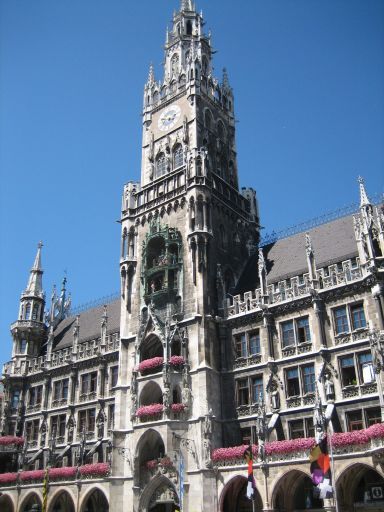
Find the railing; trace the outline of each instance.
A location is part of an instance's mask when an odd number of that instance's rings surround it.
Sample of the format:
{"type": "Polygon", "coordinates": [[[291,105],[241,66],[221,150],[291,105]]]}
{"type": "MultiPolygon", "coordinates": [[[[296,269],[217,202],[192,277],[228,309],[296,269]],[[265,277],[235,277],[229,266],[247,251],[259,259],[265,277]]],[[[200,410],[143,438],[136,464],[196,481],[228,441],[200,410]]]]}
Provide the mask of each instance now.
{"type": "Polygon", "coordinates": [[[364,328],[353,331],[352,333],[343,333],[339,335],[336,335],[334,339],[335,341],[335,345],[339,345],[352,342],[355,341],[359,341],[364,339],[368,339],[369,332],[369,328],[364,328]]]}
{"type": "MultiPolygon", "coordinates": [[[[250,291],[244,293],[243,296],[237,295],[227,300],[226,309],[227,317],[230,317],[241,314],[262,309],[263,300],[270,305],[274,305],[306,296],[310,296],[311,288],[308,273],[301,276],[296,276],[291,278],[287,281],[283,281],[268,285],[265,298],[263,297],[260,288],[250,291]]],[[[358,280],[362,278],[362,269],[358,266],[352,267],[352,262],[349,260],[343,263],[343,270],[337,270],[337,265],[331,265],[325,269],[317,269],[317,291],[320,293],[324,290],[347,284],[358,280]]],[[[358,339],[359,334],[356,332],[353,339],[358,339]]]]}
{"type": "Polygon", "coordinates": [[[347,386],[342,389],[342,394],[343,398],[349,398],[371,394],[377,393],[377,384],[374,382],[373,382],[365,384],[347,386]]]}
{"type": "Polygon", "coordinates": [[[234,369],[240,368],[257,364],[261,363],[261,355],[259,354],[255,354],[248,357],[239,357],[235,359],[234,365],[234,369]]]}

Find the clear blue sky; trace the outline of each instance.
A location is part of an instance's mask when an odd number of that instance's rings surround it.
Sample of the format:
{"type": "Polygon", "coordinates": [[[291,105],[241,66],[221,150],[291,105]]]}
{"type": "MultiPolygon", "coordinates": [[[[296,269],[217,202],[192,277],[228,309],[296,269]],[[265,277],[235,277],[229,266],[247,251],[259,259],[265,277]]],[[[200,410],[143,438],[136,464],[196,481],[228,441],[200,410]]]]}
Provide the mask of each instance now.
{"type": "MultiPolygon", "coordinates": [[[[160,76],[165,29],[179,0],[148,0],[140,2],[120,0],[0,0],[1,87],[0,92],[1,251],[1,361],[8,360],[11,350],[9,324],[17,318],[19,297],[26,284],[38,241],[43,240],[44,286],[49,297],[54,282],[59,285],[66,268],[74,306],[111,293],[119,289],[118,265],[120,229],[118,223],[123,183],[139,178],[140,160],[142,92],[151,60],[160,76]]],[[[364,175],[369,194],[383,190],[384,156],[384,1],[377,0],[200,0],[198,4],[213,35],[216,76],[226,66],[234,89],[237,120],[237,143],[241,185],[254,187],[258,194],[262,224],[268,231],[280,229],[312,218],[357,200],[358,189],[356,176],[364,175]]]]}

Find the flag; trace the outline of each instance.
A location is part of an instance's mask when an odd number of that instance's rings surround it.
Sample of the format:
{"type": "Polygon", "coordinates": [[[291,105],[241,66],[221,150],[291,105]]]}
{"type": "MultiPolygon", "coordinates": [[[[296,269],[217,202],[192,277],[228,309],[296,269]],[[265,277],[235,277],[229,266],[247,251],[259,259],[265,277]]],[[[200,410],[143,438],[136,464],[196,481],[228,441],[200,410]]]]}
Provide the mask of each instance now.
{"type": "Polygon", "coordinates": [[[331,475],[330,458],[328,454],[327,443],[327,435],[322,440],[311,449],[310,456],[310,470],[314,487],[313,493],[314,497],[322,499],[329,498],[333,496],[332,478],[331,475]]]}
{"type": "Polygon", "coordinates": [[[48,490],[48,483],[49,479],[48,474],[48,467],[46,467],[44,476],[43,485],[43,497],[42,512],[47,512],[47,508],[48,490]]]}
{"type": "Polygon", "coordinates": [[[255,496],[256,484],[253,473],[253,460],[252,447],[250,444],[249,446],[244,452],[244,457],[247,463],[248,467],[248,481],[247,490],[246,494],[249,499],[254,499],[255,496]]]}

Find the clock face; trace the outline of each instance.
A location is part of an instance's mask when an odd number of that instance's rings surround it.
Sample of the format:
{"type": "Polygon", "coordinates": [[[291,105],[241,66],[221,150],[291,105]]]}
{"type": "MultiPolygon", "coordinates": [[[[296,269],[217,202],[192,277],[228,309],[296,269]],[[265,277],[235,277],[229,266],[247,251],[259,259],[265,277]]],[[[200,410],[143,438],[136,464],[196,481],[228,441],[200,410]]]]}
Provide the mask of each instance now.
{"type": "Polygon", "coordinates": [[[168,107],[160,116],[158,122],[158,128],[162,131],[166,131],[170,129],[175,125],[178,120],[180,116],[181,111],[179,106],[174,104],[168,107]]]}

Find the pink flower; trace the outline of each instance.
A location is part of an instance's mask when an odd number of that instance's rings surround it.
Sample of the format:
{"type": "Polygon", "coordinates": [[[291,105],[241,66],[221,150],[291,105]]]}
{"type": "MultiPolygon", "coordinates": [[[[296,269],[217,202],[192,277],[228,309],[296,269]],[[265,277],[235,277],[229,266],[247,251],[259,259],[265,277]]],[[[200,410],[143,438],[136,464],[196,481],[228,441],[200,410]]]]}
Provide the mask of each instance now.
{"type": "Polygon", "coordinates": [[[300,451],[306,451],[311,449],[315,444],[315,438],[298,438],[298,439],[278,441],[270,442],[265,444],[265,453],[268,455],[275,453],[279,453],[283,454],[295,452],[300,451]]]}
{"type": "Polygon", "coordinates": [[[176,413],[180,413],[180,412],[184,411],[185,407],[184,404],[180,403],[173,403],[172,405],[171,403],[171,408],[172,412],[176,413]]]}
{"type": "Polygon", "coordinates": [[[164,457],[159,459],[159,465],[163,466],[164,467],[169,467],[173,466],[171,459],[167,456],[164,457]]]}
{"type": "Polygon", "coordinates": [[[19,473],[2,473],[4,474],[0,474],[0,484],[10,484],[16,482],[18,474],[19,473]]]}
{"type": "Polygon", "coordinates": [[[4,446],[14,444],[18,446],[23,445],[24,443],[24,439],[23,437],[9,436],[3,436],[1,437],[0,438],[0,445],[4,446]]]}
{"type": "Polygon", "coordinates": [[[368,429],[364,430],[360,430],[351,432],[345,432],[337,433],[333,434],[331,442],[334,447],[339,447],[351,445],[367,444],[369,442],[370,438],[367,432],[368,429]]]}
{"type": "Polygon", "coordinates": [[[144,406],[139,407],[136,412],[136,416],[139,417],[155,415],[161,413],[163,410],[163,404],[155,403],[157,404],[152,404],[144,406]]]}
{"type": "Polygon", "coordinates": [[[151,460],[147,461],[145,465],[147,469],[156,469],[158,465],[158,460],[156,459],[151,460]]]}
{"type": "Polygon", "coordinates": [[[90,464],[84,465],[79,467],[80,474],[83,476],[100,476],[100,477],[108,475],[109,471],[110,471],[110,467],[108,463],[96,463],[94,464],[90,464]]]}
{"type": "Polygon", "coordinates": [[[23,481],[39,480],[43,480],[45,474],[45,470],[32,470],[30,471],[22,471],[20,474],[20,479],[23,481]]]}
{"type": "Polygon", "coordinates": [[[384,424],[382,423],[378,423],[371,426],[367,429],[366,429],[368,436],[369,434],[370,439],[383,438],[384,438],[384,424]]]}
{"type": "Polygon", "coordinates": [[[53,468],[49,469],[49,477],[51,480],[63,478],[71,478],[75,477],[77,472],[77,468],[75,467],[63,467],[61,468],[53,468]]]}
{"type": "Polygon", "coordinates": [[[169,363],[173,366],[180,366],[184,364],[185,362],[184,358],[185,357],[181,356],[174,355],[170,357],[169,363]]]}
{"type": "Polygon", "coordinates": [[[163,357],[154,357],[154,358],[143,360],[138,366],[138,371],[141,373],[145,372],[145,371],[153,369],[158,367],[162,365],[164,360],[163,357]]]}
{"type": "MultiPolygon", "coordinates": [[[[211,458],[214,461],[233,459],[243,459],[245,450],[250,446],[248,445],[242,445],[238,446],[224,448],[220,448],[213,450],[211,458]]],[[[258,446],[253,444],[252,449],[253,456],[257,456],[258,452],[258,446]]]]}

